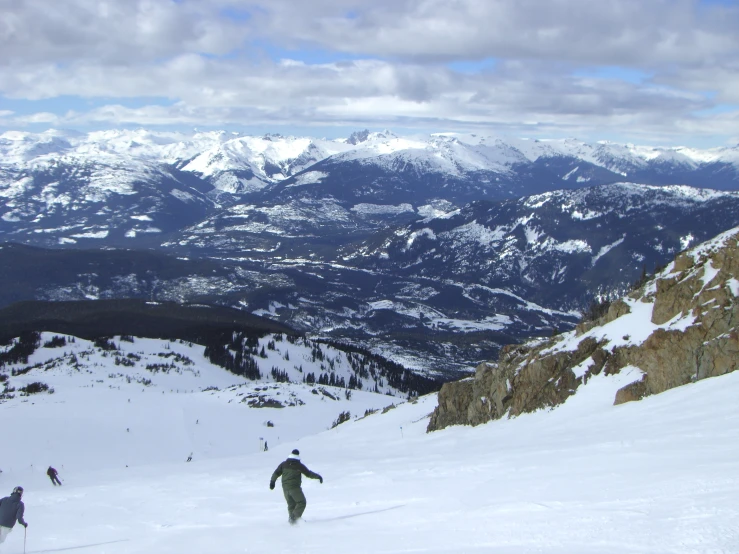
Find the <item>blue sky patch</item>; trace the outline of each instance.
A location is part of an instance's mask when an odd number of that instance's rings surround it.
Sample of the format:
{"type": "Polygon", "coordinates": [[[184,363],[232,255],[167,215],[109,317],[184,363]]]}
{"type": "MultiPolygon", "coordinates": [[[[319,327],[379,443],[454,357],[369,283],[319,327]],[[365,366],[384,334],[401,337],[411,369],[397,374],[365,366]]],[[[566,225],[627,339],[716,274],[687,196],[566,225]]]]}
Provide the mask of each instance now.
{"type": "Polygon", "coordinates": [[[487,71],[494,70],[498,64],[498,60],[494,58],[486,58],[486,59],[474,61],[457,61],[448,63],[446,66],[456,72],[467,74],[475,74],[487,71]]]}
{"type": "Polygon", "coordinates": [[[0,95],[0,110],[9,110],[18,115],[29,115],[41,112],[49,112],[59,115],[63,115],[69,111],[82,112],[87,112],[94,109],[114,104],[133,109],[154,105],[163,106],[170,106],[175,104],[176,100],[160,97],[149,97],[145,96],[132,98],[122,98],[106,97],[84,98],[77,96],[62,96],[46,99],[34,100],[10,99],[0,95]]]}

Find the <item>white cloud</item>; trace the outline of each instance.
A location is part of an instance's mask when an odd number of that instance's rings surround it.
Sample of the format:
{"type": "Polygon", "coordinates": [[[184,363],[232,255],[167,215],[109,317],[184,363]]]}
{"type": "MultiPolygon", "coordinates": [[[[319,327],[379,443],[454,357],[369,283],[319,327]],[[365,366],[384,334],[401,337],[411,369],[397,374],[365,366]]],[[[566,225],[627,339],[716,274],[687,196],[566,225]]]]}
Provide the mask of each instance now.
{"type": "MultiPolygon", "coordinates": [[[[643,140],[662,142],[683,142],[684,137],[708,137],[714,135],[734,135],[739,121],[739,111],[700,117],[690,115],[690,111],[701,105],[701,98],[660,89],[644,89],[619,83],[563,82],[551,87],[556,94],[541,94],[540,83],[514,82],[512,78],[489,82],[471,77],[455,82],[446,75],[428,76],[433,94],[421,101],[408,94],[398,93],[399,84],[389,69],[396,69],[379,63],[373,72],[366,62],[346,72],[335,71],[335,80],[317,96],[316,90],[327,69],[319,68],[314,76],[309,66],[299,67],[300,75],[270,79],[266,76],[253,79],[253,86],[197,96],[170,106],[152,105],[134,108],[114,104],[79,113],[69,113],[52,124],[66,127],[143,125],[198,126],[206,122],[210,126],[244,125],[289,126],[298,121],[305,125],[324,126],[345,126],[406,127],[469,130],[544,136],[565,135],[599,139],[598,132],[625,133],[643,140]],[[571,91],[563,95],[556,88],[571,91]],[[362,94],[357,93],[362,88],[370,90],[362,94]]],[[[16,118],[19,125],[27,124],[32,118],[16,118]]]]}
{"type": "Polygon", "coordinates": [[[31,114],[16,117],[16,121],[23,125],[28,124],[48,123],[54,125],[60,121],[60,117],[58,115],[48,112],[39,112],[31,114]]]}
{"type": "Polygon", "coordinates": [[[523,59],[554,60],[593,64],[640,66],[663,63],[698,64],[732,59],[739,45],[739,7],[704,4],[695,0],[351,0],[181,0],[68,0],[53,2],[45,0],[4,1],[3,17],[0,21],[0,46],[5,64],[53,63],[86,60],[130,64],[189,53],[223,54],[236,50],[258,37],[277,45],[301,48],[309,46],[371,57],[390,57],[416,60],[523,59]],[[235,11],[245,15],[242,19],[231,16],[235,11]]]}
{"type": "Polygon", "coordinates": [[[369,0],[306,2],[299,0],[271,0],[263,3],[252,22],[255,30],[268,37],[282,37],[283,42],[295,45],[316,44],[328,49],[369,55],[433,59],[466,59],[495,58],[543,59],[601,64],[639,66],[665,62],[678,63],[703,63],[706,59],[727,58],[739,47],[739,9],[719,6],[702,6],[694,0],[410,0],[369,0]]]}
{"type": "Polygon", "coordinates": [[[207,2],[160,0],[22,0],[2,0],[4,16],[0,20],[0,49],[3,53],[0,64],[19,66],[38,63],[65,63],[83,60],[95,60],[104,64],[135,64],[145,61],[156,60],[186,52],[218,54],[226,53],[239,46],[249,30],[219,15],[216,4],[207,2]]]}
{"type": "Polygon", "coordinates": [[[715,102],[739,104],[739,62],[733,61],[720,66],[682,67],[675,68],[656,77],[656,81],[670,86],[697,91],[715,91],[715,102]]]}
{"type": "Polygon", "coordinates": [[[687,0],[273,0],[63,0],[1,0],[3,13],[0,24],[0,95],[13,99],[36,100],[70,97],[117,99],[87,112],[50,113],[47,105],[31,116],[0,112],[4,125],[176,124],[375,125],[453,129],[485,128],[490,130],[593,136],[599,130],[644,137],[667,137],[676,133],[735,137],[736,114],[727,107],[716,113],[718,103],[739,103],[739,32],[739,9],[687,0]],[[487,70],[451,71],[445,62],[493,59],[487,70]],[[636,70],[649,78],[640,84],[619,78],[610,66],[636,70]],[[167,98],[172,106],[124,107],[143,97],[167,98]],[[283,52],[283,59],[273,59],[273,51],[283,52]]]}

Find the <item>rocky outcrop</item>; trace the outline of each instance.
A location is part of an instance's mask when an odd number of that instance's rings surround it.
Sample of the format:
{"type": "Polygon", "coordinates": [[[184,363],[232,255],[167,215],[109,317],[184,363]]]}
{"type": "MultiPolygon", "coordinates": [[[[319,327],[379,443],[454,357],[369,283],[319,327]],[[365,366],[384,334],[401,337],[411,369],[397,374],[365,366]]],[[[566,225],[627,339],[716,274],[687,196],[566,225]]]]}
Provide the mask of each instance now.
{"type": "Polygon", "coordinates": [[[701,379],[720,375],[739,369],[739,227],[678,256],[673,263],[638,290],[612,304],[606,315],[596,321],[581,323],[575,330],[553,338],[503,348],[498,363],[484,363],[478,366],[474,378],[445,384],[439,394],[439,404],[432,415],[428,430],[432,431],[456,424],[476,425],[492,420],[559,405],[585,384],[592,375],[619,373],[625,366],[641,369],[641,379],[624,386],[614,397],[615,404],[632,401],[701,379]]]}

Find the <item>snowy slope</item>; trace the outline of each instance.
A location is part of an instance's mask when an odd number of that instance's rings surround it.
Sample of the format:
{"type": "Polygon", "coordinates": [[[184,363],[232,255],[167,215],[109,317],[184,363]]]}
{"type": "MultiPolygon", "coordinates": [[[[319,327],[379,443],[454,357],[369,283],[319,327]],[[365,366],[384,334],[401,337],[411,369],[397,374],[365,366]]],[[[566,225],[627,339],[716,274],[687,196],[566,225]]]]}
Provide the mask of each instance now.
{"type": "MultiPolygon", "coordinates": [[[[572,157],[603,167],[626,176],[626,171],[645,167],[651,162],[672,162],[686,167],[695,168],[701,164],[717,162],[731,164],[737,164],[738,147],[723,147],[707,149],[698,149],[679,146],[667,147],[629,144],[620,144],[608,141],[589,143],[572,138],[566,139],[507,139],[506,142],[521,153],[531,162],[541,158],[561,156],[572,157]]],[[[476,135],[458,136],[461,141],[471,144],[486,144],[501,140],[496,138],[476,135]]]]}
{"type": "Polygon", "coordinates": [[[329,156],[349,148],[343,142],[307,138],[285,137],[278,135],[266,135],[262,137],[237,137],[215,146],[199,154],[182,167],[183,171],[191,172],[210,179],[217,189],[232,194],[251,192],[261,189],[271,182],[282,180],[329,156]]]}
{"type": "Polygon", "coordinates": [[[414,138],[403,138],[388,134],[371,133],[365,142],[356,145],[353,149],[333,157],[334,162],[353,160],[363,160],[364,162],[392,167],[400,161],[425,167],[429,170],[456,175],[466,172],[486,170],[505,173],[510,171],[511,164],[527,161],[520,153],[501,141],[490,144],[467,144],[454,137],[436,135],[414,138]]]}
{"type": "Polygon", "coordinates": [[[56,155],[66,154],[93,159],[103,153],[117,154],[130,160],[140,159],[163,160],[173,163],[189,159],[203,151],[233,138],[233,133],[220,132],[192,133],[156,132],[143,129],[133,130],[114,129],[102,131],[95,131],[87,134],[54,129],[41,133],[10,131],[0,134],[0,149],[3,164],[20,164],[34,160],[52,159],[56,155]]]}
{"type": "MultiPolygon", "coordinates": [[[[561,407],[475,427],[454,427],[427,435],[425,429],[436,400],[434,395],[321,433],[312,408],[244,410],[210,394],[136,394],[131,390],[80,388],[66,396],[62,390],[40,400],[0,404],[3,421],[14,419],[4,432],[3,466],[0,482],[7,489],[24,484],[29,552],[85,549],[102,554],[182,554],[264,552],[287,553],[427,553],[686,554],[735,552],[739,539],[736,499],[739,489],[735,463],[739,441],[739,374],[735,373],[679,388],[635,403],[612,407],[613,394],[629,375],[594,377],[561,407]],[[304,520],[297,528],[289,528],[281,491],[267,489],[272,470],[297,446],[307,467],[323,475],[325,482],[304,480],[308,505],[304,520]],[[276,423],[273,432],[289,427],[302,431],[260,453],[255,436],[265,431],[264,420],[292,416],[276,423]],[[184,446],[167,458],[157,440],[157,431],[184,446]],[[43,473],[50,462],[59,469],[65,485],[54,489],[43,473]],[[95,422],[117,424],[109,434],[88,435],[95,422]],[[188,438],[200,449],[189,464],[183,462],[188,438]],[[132,419],[127,397],[141,417],[127,434],[122,428],[132,419]],[[99,460],[86,466],[73,460],[99,460]],[[207,438],[198,433],[208,425],[207,438]]],[[[8,554],[23,552],[23,531],[16,527],[2,548],[8,554]]]]}
{"type": "MultiPolygon", "coordinates": [[[[299,340],[292,344],[273,334],[258,340],[265,354],[257,358],[263,378],[254,381],[214,365],[204,355],[203,347],[188,342],[114,337],[115,351],[76,337],[42,333],[41,345],[26,362],[0,367],[0,375],[6,376],[0,396],[0,408],[10,416],[44,427],[45,421],[51,434],[44,440],[29,442],[22,450],[3,451],[1,469],[7,472],[24,466],[27,461],[52,455],[55,463],[77,472],[105,467],[179,461],[191,453],[199,459],[238,455],[255,451],[262,437],[272,446],[329,428],[343,411],[357,416],[402,400],[404,396],[383,380],[367,375],[362,379],[363,389],[379,391],[375,393],[303,382],[305,377],[331,373],[347,382],[354,375],[345,353],[327,346],[299,340]],[[23,388],[33,383],[43,383],[49,390],[33,394],[23,394],[23,388]],[[83,444],[96,444],[101,447],[92,455],[83,444]],[[65,344],[53,347],[53,337],[64,337],[65,344]],[[147,446],[146,454],[140,457],[138,449],[142,440],[147,446]],[[67,444],[77,444],[81,447],[60,453],[67,444]],[[271,369],[283,372],[278,383],[271,369]]],[[[16,425],[11,442],[25,440],[16,425]]]]}

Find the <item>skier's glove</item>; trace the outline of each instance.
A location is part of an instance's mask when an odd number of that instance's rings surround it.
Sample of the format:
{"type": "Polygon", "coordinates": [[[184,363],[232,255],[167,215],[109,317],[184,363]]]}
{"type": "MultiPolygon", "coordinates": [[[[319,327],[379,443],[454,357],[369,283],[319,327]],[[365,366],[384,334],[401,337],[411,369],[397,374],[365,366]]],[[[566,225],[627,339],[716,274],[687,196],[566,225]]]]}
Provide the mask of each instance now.
{"type": "Polygon", "coordinates": [[[26,528],[28,527],[28,524],[29,523],[25,522],[21,524],[25,527],[23,528],[26,528]]]}
{"type": "Polygon", "coordinates": [[[323,481],[323,479],[320,475],[319,477],[319,481],[322,485],[323,481]]]}
{"type": "Polygon", "coordinates": [[[272,482],[271,481],[269,486],[270,490],[274,490],[275,486],[275,484],[276,483],[272,482]]]}

